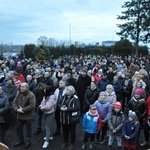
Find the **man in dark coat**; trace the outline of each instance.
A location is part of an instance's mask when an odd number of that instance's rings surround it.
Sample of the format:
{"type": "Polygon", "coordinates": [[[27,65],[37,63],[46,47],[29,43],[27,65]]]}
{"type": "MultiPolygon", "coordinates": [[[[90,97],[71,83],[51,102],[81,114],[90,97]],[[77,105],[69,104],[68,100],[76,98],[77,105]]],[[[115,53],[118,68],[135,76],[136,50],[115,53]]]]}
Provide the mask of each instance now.
{"type": "Polygon", "coordinates": [[[14,83],[13,78],[10,76],[6,76],[6,83],[7,81],[6,86],[4,89],[4,93],[5,92],[8,98],[9,104],[9,108],[8,112],[9,116],[8,114],[10,125],[14,128],[16,128],[16,116],[12,106],[12,104],[17,92],[17,87],[14,83]]]}
{"type": "Polygon", "coordinates": [[[35,93],[36,87],[37,86],[31,75],[27,75],[26,80],[29,86],[29,90],[34,93],[35,93]]]}
{"type": "Polygon", "coordinates": [[[77,95],[79,99],[80,102],[81,114],[83,114],[83,110],[84,100],[85,93],[88,86],[90,86],[91,82],[91,78],[87,75],[87,71],[85,67],[84,69],[81,70],[81,74],[80,74],[78,79],[77,82],[77,87],[76,85],[77,91],[77,95]]]}

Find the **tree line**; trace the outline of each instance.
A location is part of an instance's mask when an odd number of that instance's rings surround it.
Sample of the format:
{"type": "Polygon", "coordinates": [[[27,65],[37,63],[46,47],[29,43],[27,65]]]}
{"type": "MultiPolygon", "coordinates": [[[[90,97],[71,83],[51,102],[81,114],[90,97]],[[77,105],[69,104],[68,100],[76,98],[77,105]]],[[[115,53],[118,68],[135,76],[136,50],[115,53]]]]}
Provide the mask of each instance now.
{"type": "MultiPolygon", "coordinates": [[[[115,45],[108,47],[106,46],[92,45],[80,47],[78,47],[74,45],[70,45],[69,47],[61,46],[43,46],[45,56],[44,56],[46,61],[52,58],[55,59],[59,58],[60,56],[69,55],[75,55],[73,56],[82,55],[103,55],[110,54],[115,55],[126,56],[131,55],[135,55],[135,46],[128,40],[124,39],[115,43],[115,45]]],[[[26,59],[32,58],[34,61],[40,52],[40,49],[41,45],[39,46],[34,45],[36,44],[26,44],[22,50],[21,49],[20,57],[23,58],[28,58],[26,59]]],[[[140,46],[138,47],[139,51],[139,55],[148,55],[148,47],[146,46],[140,46]]]]}

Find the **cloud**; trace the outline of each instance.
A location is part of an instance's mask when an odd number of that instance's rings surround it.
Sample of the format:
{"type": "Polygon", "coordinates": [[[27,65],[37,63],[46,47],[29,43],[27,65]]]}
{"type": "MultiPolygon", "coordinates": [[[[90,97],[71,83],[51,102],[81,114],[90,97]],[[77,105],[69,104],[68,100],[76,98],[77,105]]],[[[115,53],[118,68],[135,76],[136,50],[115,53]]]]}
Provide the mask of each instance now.
{"type": "Polygon", "coordinates": [[[117,28],[116,25],[117,21],[116,20],[117,14],[121,14],[121,6],[123,5],[123,1],[117,0],[113,1],[89,0],[65,0],[61,1],[57,0],[53,1],[45,0],[47,1],[39,0],[12,0],[1,0],[0,11],[0,25],[1,23],[0,32],[0,40],[5,43],[13,42],[15,44],[36,43],[37,38],[41,36],[45,36],[54,38],[60,40],[69,40],[69,34],[71,27],[71,35],[72,41],[81,41],[85,42],[95,41],[110,40],[112,39],[112,35],[117,28]]]}

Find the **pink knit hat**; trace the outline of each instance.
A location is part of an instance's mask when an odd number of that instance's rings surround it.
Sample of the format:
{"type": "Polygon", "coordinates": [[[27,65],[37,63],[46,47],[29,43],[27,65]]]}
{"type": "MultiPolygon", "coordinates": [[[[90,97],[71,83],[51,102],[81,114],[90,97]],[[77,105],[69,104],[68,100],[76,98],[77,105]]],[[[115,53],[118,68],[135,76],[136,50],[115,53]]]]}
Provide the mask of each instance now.
{"type": "Polygon", "coordinates": [[[143,91],[145,90],[141,88],[137,88],[134,93],[135,94],[137,94],[141,96],[144,96],[145,91],[143,91]]]}

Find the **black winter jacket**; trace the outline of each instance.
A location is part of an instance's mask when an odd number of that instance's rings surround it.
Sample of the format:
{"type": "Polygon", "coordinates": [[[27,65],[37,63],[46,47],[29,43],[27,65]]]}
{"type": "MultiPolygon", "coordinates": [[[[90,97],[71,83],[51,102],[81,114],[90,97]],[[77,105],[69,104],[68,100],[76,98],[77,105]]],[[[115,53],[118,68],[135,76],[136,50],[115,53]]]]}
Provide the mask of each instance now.
{"type": "Polygon", "coordinates": [[[75,124],[79,123],[80,115],[80,103],[78,97],[75,95],[71,96],[73,97],[68,98],[66,94],[65,97],[64,95],[60,101],[59,100],[58,107],[61,108],[64,104],[67,108],[67,111],[61,111],[61,120],[62,124],[75,124]]]}
{"type": "Polygon", "coordinates": [[[138,100],[133,97],[132,97],[130,101],[129,102],[127,107],[128,111],[131,110],[135,112],[137,116],[140,123],[141,125],[143,123],[143,119],[145,118],[147,114],[147,109],[148,111],[147,107],[147,103],[146,105],[145,99],[140,99],[138,100]]]}

